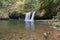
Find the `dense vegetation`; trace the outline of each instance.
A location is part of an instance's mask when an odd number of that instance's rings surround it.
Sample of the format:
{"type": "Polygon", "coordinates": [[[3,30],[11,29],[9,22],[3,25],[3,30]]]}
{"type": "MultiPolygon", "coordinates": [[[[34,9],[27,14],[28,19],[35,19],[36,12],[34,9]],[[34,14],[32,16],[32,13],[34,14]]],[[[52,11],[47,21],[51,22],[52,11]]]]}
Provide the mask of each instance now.
{"type": "Polygon", "coordinates": [[[35,14],[39,16],[36,17],[40,16],[39,17],[45,18],[49,17],[48,18],[56,19],[60,19],[60,0],[0,0],[0,18],[8,18],[10,15],[14,14],[14,15],[17,16],[15,15],[16,13],[15,14],[13,13],[16,12],[18,13],[16,14],[20,15],[22,12],[23,16],[26,12],[32,11],[36,11],[37,13],[35,14]]]}

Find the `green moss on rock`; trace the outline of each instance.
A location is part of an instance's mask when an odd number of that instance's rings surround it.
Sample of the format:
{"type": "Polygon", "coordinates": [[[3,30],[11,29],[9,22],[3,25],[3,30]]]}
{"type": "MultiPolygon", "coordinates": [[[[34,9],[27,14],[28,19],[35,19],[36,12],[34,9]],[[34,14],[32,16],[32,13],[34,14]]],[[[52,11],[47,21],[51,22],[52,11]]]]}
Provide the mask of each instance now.
{"type": "Polygon", "coordinates": [[[58,27],[60,27],[60,22],[55,25],[58,27]]]}

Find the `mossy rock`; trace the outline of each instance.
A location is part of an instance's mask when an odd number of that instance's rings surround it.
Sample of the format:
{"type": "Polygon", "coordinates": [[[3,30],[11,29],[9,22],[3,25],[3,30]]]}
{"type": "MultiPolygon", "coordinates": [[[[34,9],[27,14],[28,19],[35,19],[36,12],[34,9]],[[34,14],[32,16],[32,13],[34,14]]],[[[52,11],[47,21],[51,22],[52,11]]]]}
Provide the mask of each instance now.
{"type": "Polygon", "coordinates": [[[55,25],[58,27],[60,27],[60,22],[55,25]]]}

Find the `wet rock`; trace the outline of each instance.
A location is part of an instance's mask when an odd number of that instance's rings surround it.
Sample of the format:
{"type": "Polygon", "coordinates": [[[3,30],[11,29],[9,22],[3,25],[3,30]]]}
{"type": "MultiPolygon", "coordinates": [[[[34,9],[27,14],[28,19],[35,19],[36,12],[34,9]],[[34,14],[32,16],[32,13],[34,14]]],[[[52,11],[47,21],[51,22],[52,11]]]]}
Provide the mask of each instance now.
{"type": "Polygon", "coordinates": [[[49,32],[45,32],[44,34],[43,32],[43,35],[46,39],[48,37],[50,33],[49,32]]]}
{"type": "Polygon", "coordinates": [[[19,37],[21,39],[24,37],[19,37]]]}

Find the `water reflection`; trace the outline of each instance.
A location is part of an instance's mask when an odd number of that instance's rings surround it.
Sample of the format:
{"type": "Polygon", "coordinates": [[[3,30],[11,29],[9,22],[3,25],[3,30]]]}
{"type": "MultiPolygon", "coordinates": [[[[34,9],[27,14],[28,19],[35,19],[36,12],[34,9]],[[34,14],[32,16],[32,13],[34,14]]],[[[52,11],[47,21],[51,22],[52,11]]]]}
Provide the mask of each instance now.
{"type": "Polygon", "coordinates": [[[34,21],[25,21],[25,28],[27,31],[31,31],[29,30],[34,31],[35,30],[34,21]]]}

